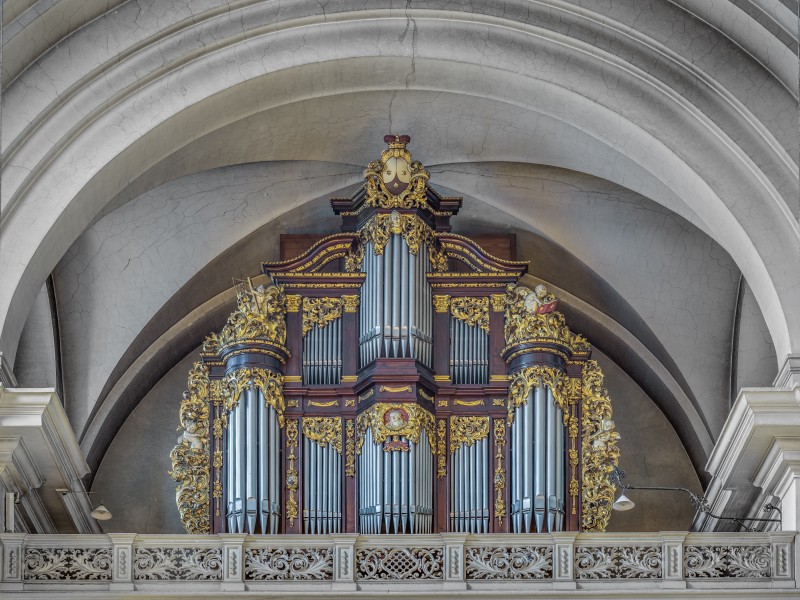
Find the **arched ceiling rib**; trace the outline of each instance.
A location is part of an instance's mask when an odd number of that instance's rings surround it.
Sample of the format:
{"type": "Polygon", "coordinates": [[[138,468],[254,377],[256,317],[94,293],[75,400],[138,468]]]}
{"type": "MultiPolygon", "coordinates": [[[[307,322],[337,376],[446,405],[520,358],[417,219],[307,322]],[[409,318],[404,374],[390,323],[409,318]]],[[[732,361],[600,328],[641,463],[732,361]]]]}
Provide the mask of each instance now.
{"type": "MultiPolygon", "coordinates": [[[[460,44],[459,61],[469,60],[470,48],[464,44],[464,35],[479,35],[473,24],[448,24],[449,41],[436,35],[419,34],[412,47],[397,46],[397,54],[414,53],[414,85],[421,87],[458,89],[456,78],[467,76],[472,90],[457,92],[491,97],[501,89],[509,101],[546,113],[559,114],[605,142],[615,154],[635,156],[652,175],[674,189],[686,204],[691,201],[700,223],[732,253],[753,284],[777,346],[783,354],[792,347],[785,313],[778,288],[792,289],[797,273],[771,258],[797,243],[797,223],[788,212],[787,204],[777,199],[778,190],[729,139],[725,144],[709,119],[699,118],[710,134],[704,138],[703,129],[698,129],[698,112],[681,113],[682,105],[679,101],[670,115],[666,98],[655,86],[653,98],[647,97],[649,87],[636,87],[642,76],[626,81],[626,71],[614,73],[615,105],[627,104],[626,117],[639,120],[640,127],[600,108],[598,100],[609,100],[607,91],[598,92],[598,86],[609,83],[608,74],[592,69],[590,64],[569,78],[562,67],[567,64],[578,70],[581,56],[566,50],[570,45],[554,45],[539,37],[499,40],[492,49],[497,60],[503,63],[501,71],[483,65],[470,77],[468,62],[427,61],[422,55],[453,54],[453,44],[460,44]],[[509,66],[526,71],[525,54],[535,48],[522,43],[544,43],[541,51],[554,60],[542,62],[534,80],[514,77],[515,87],[508,84],[509,66]],[[494,85],[494,90],[476,90],[476,76],[494,85]],[[692,169],[674,153],[678,152],[700,162],[692,169]],[[561,85],[555,88],[542,81],[548,71],[561,85]],[[706,182],[697,172],[709,158],[719,160],[705,165],[706,182]],[[594,94],[595,102],[585,106],[586,96],[594,94]],[[523,52],[514,62],[508,59],[521,48],[523,52]],[[758,237],[766,229],[778,235],[758,237]],[[708,146],[716,147],[719,157],[708,151],[708,146]],[[661,142],[654,143],[653,134],[661,135],[661,142]],[[744,160],[733,169],[730,163],[744,160]],[[653,113],[653,102],[661,111],[653,113]],[[538,109],[551,102],[552,108],[538,109]]],[[[294,85],[287,88],[289,97],[296,102],[300,89],[307,95],[328,95],[339,85],[351,83],[364,70],[348,71],[345,58],[336,62],[336,81],[313,84],[301,78],[298,68],[264,76],[262,63],[254,59],[239,67],[236,78],[255,76],[242,85],[208,96],[216,88],[233,83],[226,59],[236,62],[238,47],[229,52],[209,55],[201,73],[199,57],[174,76],[127,100],[128,109],[101,117],[69,144],[73,152],[48,159],[46,170],[34,177],[35,167],[25,180],[25,196],[36,200],[37,209],[32,212],[30,205],[14,204],[14,173],[14,161],[24,156],[21,145],[8,168],[11,201],[6,220],[8,252],[12,269],[10,281],[20,281],[0,298],[9,307],[12,293],[19,303],[34,293],[39,275],[91,219],[102,208],[103,200],[119,190],[119,182],[133,179],[160,158],[166,160],[170,151],[187,142],[187,131],[192,137],[232,119],[228,111],[222,117],[216,102],[224,98],[226,108],[239,99],[251,113],[262,102],[269,106],[269,92],[276,88],[274,78],[291,72],[294,85]],[[35,250],[12,239],[15,232],[26,230],[29,240],[34,223],[43,242],[35,250]],[[56,204],[44,213],[52,219],[65,212],[60,224],[42,219],[39,207],[56,204]],[[124,158],[122,168],[109,169],[116,152],[124,158]],[[103,134],[104,144],[99,149],[89,130],[103,134]],[[173,90],[186,91],[186,97],[177,97],[173,90]],[[200,76],[207,87],[199,90],[200,76]],[[176,110],[176,117],[162,120],[176,110]],[[219,78],[212,71],[219,68],[219,78]]],[[[294,64],[303,59],[305,49],[294,47],[301,40],[285,33],[277,40],[258,38],[246,46],[251,54],[260,49],[252,44],[270,41],[271,63],[289,60],[294,64]],[[290,56],[277,50],[280,43],[295,49],[290,56]]],[[[401,34],[400,19],[370,22],[369,32],[373,35],[401,34]]],[[[3,343],[14,345],[20,331],[13,319],[3,329],[3,343]]],[[[407,85],[407,72],[390,73],[383,86],[407,85]]],[[[346,44],[340,51],[355,54],[375,50],[363,42],[346,44]]],[[[372,62],[370,86],[380,85],[374,64],[391,65],[391,58],[372,62]]],[[[780,184],[788,191],[797,184],[788,173],[780,184]]],[[[487,49],[472,57],[474,63],[486,62],[487,49]]],[[[341,43],[342,23],[338,23],[336,39],[329,38],[330,44],[341,43]]],[[[626,184],[623,174],[607,178],[626,184]]],[[[441,22],[427,23],[432,34],[441,22]]],[[[313,52],[306,52],[306,61],[317,57],[313,52]]],[[[359,22],[349,24],[351,29],[363,26],[359,22]]]]}
{"type": "MultiPolygon", "coordinates": [[[[655,269],[649,276],[665,285],[665,304],[708,300],[715,334],[706,344],[724,346],[728,275],[739,268],[752,288],[776,346],[778,360],[800,349],[798,187],[797,41],[795,0],[652,0],[425,3],[340,3],[178,1],[23,0],[4,3],[3,150],[0,256],[4,285],[0,290],[0,351],[13,358],[28,308],[47,275],[59,264],[63,267],[104,235],[96,229],[131,214],[140,197],[184,176],[201,178],[212,169],[251,162],[314,161],[264,178],[274,188],[273,207],[253,222],[247,208],[232,206],[227,216],[245,223],[237,232],[210,241],[208,256],[186,258],[186,265],[140,286],[126,303],[148,296],[148,309],[129,322],[121,313],[115,339],[91,329],[83,333],[109,346],[75,350],[79,362],[94,354],[107,355],[85,371],[73,364],[74,393],[85,400],[72,416],[79,430],[89,421],[83,440],[92,460],[98,460],[118,425],[151,382],[143,375],[156,362],[172,363],[197,342],[198,328],[222,318],[228,282],[221,283],[219,269],[257,228],[294,214],[289,210],[356,181],[386,130],[411,133],[413,153],[435,171],[441,184],[470,197],[500,219],[495,225],[527,232],[529,253],[562,247],[586,273],[583,280],[607,283],[617,308],[604,312],[600,285],[579,290],[545,276],[568,292],[576,321],[610,340],[603,350],[632,373],[674,422],[698,469],[721,422],[727,390],[714,390],[725,367],[718,357],[693,362],[679,348],[707,348],[684,327],[699,316],[664,312],[623,280],[619,264],[604,264],[576,239],[565,244],[565,228],[526,207],[536,191],[519,185],[518,172],[548,165],[598,177],[651,199],[669,231],[680,215],[712,239],[684,223],[699,246],[713,240],[728,252],[707,251],[702,260],[719,261],[707,283],[682,296],[681,272],[655,269]],[[218,284],[199,298],[188,293],[212,276],[218,284]]],[[[173,252],[189,252],[180,240],[203,213],[173,223],[167,210],[161,223],[149,223],[145,238],[164,234],[172,223],[173,252]]],[[[152,257],[144,247],[139,256],[122,247],[120,270],[136,268],[137,257],[152,257]]],[[[691,264],[686,270],[695,287],[705,268],[691,264]]],[[[124,306],[83,305],[78,311],[126,310],[124,306]]],[[[91,269],[61,280],[78,288],[91,269]]],[[[633,239],[633,250],[647,256],[633,239]]]]}

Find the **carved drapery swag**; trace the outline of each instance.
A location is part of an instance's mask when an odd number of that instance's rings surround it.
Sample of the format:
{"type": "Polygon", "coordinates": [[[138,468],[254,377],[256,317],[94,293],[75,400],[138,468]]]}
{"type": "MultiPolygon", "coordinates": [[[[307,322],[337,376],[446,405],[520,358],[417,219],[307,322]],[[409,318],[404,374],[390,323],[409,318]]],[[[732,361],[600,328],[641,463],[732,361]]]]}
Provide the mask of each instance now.
{"type": "Polygon", "coordinates": [[[450,302],[450,312],[453,317],[474,327],[476,326],[489,333],[489,297],[460,297],[458,298],[452,298],[450,302]]]}
{"type": "Polygon", "coordinates": [[[267,407],[271,406],[277,413],[279,426],[283,428],[284,424],[285,401],[283,390],[284,376],[267,369],[256,367],[247,367],[233,370],[225,376],[224,381],[229,390],[227,396],[228,400],[225,406],[228,413],[238,405],[240,396],[243,391],[252,387],[261,391],[267,407]]]}
{"type": "Polygon", "coordinates": [[[342,419],[339,417],[304,417],[302,420],[302,429],[304,437],[313,441],[323,448],[329,445],[333,448],[340,454],[342,453],[342,419]]]}
{"type": "Polygon", "coordinates": [[[303,336],[307,335],[314,327],[323,328],[342,316],[344,302],[342,298],[331,297],[317,298],[313,298],[303,297],[302,331],[303,336]]]}
{"type": "Polygon", "coordinates": [[[474,445],[476,441],[486,438],[489,434],[489,416],[450,416],[450,454],[455,453],[458,448],[463,445],[470,446],[474,445]]]}
{"type": "Polygon", "coordinates": [[[415,214],[403,214],[397,211],[393,211],[389,214],[377,214],[360,230],[358,246],[350,251],[345,260],[345,264],[347,272],[353,272],[361,269],[366,244],[371,243],[374,255],[382,255],[392,235],[401,235],[405,241],[411,253],[417,255],[424,244],[427,249],[432,268],[437,272],[444,272],[447,268],[447,257],[434,231],[415,214]]]}

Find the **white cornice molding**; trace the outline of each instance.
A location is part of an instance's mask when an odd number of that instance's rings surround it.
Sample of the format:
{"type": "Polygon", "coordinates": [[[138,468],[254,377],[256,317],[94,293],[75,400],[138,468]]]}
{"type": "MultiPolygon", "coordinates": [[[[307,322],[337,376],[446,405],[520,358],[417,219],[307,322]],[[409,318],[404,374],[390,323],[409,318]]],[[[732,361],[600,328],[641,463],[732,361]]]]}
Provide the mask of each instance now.
{"type": "Polygon", "coordinates": [[[41,532],[55,532],[53,515],[67,513],[79,533],[99,533],[100,529],[96,521],[89,516],[92,508],[80,479],[90,471],[57,393],[51,388],[34,389],[6,388],[0,385],[0,468],[4,481],[13,481],[20,492],[25,510],[35,529],[41,532]],[[61,502],[51,495],[40,496],[37,490],[44,485],[51,488],[65,488],[78,493],[61,496],[61,502]]]}
{"type": "MultiPolygon", "coordinates": [[[[706,466],[712,480],[706,492],[706,498],[714,514],[722,514],[729,508],[739,516],[761,516],[763,499],[779,492],[773,486],[780,486],[788,468],[800,457],[800,387],[790,388],[743,388],[737,398],[706,466]]],[[[703,522],[695,522],[698,528],[706,530],[714,526],[713,519],[707,519],[703,522]]]]}
{"type": "Polygon", "coordinates": [[[785,387],[787,388],[800,387],[800,354],[789,354],[786,358],[773,383],[774,387],[785,387]]]}

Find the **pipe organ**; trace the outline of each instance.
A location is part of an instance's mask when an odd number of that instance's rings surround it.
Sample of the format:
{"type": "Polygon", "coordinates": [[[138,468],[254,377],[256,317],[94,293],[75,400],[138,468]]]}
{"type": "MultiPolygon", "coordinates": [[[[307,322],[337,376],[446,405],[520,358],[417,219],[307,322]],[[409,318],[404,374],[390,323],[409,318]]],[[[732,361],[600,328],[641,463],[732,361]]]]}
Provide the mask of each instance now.
{"type": "Polygon", "coordinates": [[[222,330],[209,335],[190,374],[179,415],[182,434],[171,455],[178,508],[187,532],[420,534],[450,531],[477,533],[537,533],[605,530],[615,490],[609,476],[618,458],[611,403],[586,339],[570,330],[554,296],[542,285],[526,285],[527,263],[515,261],[510,236],[481,236],[500,256],[493,255],[474,240],[451,232],[450,219],[458,213],[463,199],[441,195],[428,184],[429,174],[410,154],[408,136],[386,136],[387,150],[366,168],[364,185],[351,197],[331,199],[332,210],[342,218],[342,231],[319,239],[299,255],[263,264],[264,282],[246,280],[237,288],[237,305],[222,330]]]}

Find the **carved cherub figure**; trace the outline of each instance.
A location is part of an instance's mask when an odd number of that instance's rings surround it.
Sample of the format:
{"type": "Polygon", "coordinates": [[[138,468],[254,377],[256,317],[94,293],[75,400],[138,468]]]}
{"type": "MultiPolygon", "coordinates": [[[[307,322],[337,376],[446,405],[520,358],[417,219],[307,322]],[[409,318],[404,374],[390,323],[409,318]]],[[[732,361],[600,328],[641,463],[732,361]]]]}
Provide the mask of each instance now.
{"type": "Polygon", "coordinates": [[[183,428],[183,432],[176,442],[179,444],[187,444],[191,450],[204,450],[205,446],[201,436],[202,426],[195,419],[186,419],[184,427],[178,429],[179,431],[183,428]]]}
{"type": "Polygon", "coordinates": [[[601,450],[612,444],[618,440],[620,436],[614,429],[615,425],[613,419],[604,419],[600,421],[600,426],[597,431],[589,436],[588,440],[594,450],[601,450]]]}

